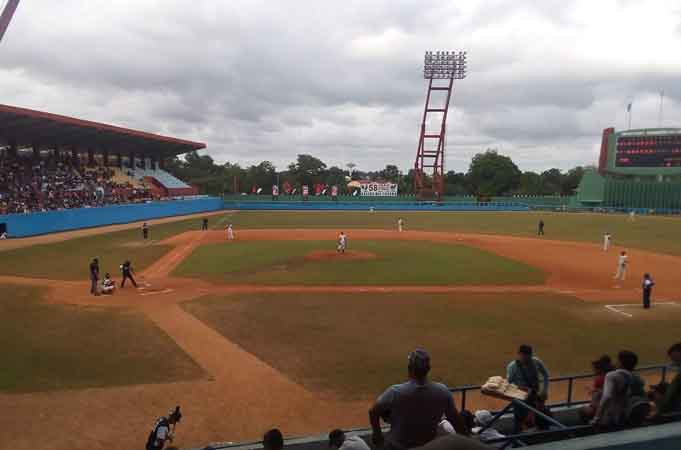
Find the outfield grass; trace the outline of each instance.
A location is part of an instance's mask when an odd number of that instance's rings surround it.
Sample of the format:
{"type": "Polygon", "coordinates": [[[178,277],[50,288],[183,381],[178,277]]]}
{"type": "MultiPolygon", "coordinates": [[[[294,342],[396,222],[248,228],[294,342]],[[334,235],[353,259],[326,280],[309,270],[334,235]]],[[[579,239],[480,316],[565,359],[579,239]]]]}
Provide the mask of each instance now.
{"type": "Polygon", "coordinates": [[[504,374],[506,365],[514,357],[518,344],[532,343],[553,375],[589,372],[591,360],[605,353],[613,355],[622,348],[637,351],[643,365],[664,362],[667,347],[678,340],[678,315],[661,315],[654,321],[624,318],[605,311],[602,305],[586,303],[571,297],[550,294],[520,295],[465,294],[433,295],[403,294],[264,294],[227,297],[206,297],[183,305],[187,310],[232,341],[292,378],[315,390],[332,391],[348,398],[373,398],[388,385],[405,379],[407,353],[419,345],[430,351],[433,359],[433,377],[452,386],[481,383],[491,376],[504,374]]]}
{"type": "Polygon", "coordinates": [[[678,237],[681,226],[681,219],[672,217],[639,216],[634,223],[627,222],[627,217],[623,215],[529,212],[387,212],[321,211],[312,212],[242,211],[230,214],[226,220],[232,222],[236,230],[250,228],[329,228],[338,230],[354,228],[395,229],[397,218],[402,217],[405,221],[406,229],[441,231],[453,231],[521,236],[536,236],[537,223],[541,218],[546,223],[546,239],[596,242],[601,244],[603,235],[607,230],[612,234],[614,244],[681,256],[681,241],[678,237]]]}
{"type": "Polygon", "coordinates": [[[2,351],[0,378],[0,392],[25,392],[165,382],[194,379],[203,375],[202,369],[177,346],[172,340],[141,314],[119,310],[76,307],[46,304],[41,301],[43,290],[34,287],[0,284],[0,315],[2,322],[0,329],[0,344],[2,351]]]}
{"type": "Polygon", "coordinates": [[[226,282],[282,285],[291,284],[314,285],[460,285],[507,284],[542,284],[545,276],[541,270],[485,251],[465,246],[408,241],[354,241],[350,243],[350,250],[375,255],[373,259],[355,260],[335,256],[334,242],[324,241],[235,241],[229,243],[205,245],[200,247],[175,270],[174,275],[226,282]],[[321,261],[305,259],[306,254],[319,250],[327,250],[334,259],[321,261]]]}
{"type": "Polygon", "coordinates": [[[91,259],[96,256],[100,258],[100,266],[102,274],[106,272],[117,274],[119,265],[126,259],[130,259],[138,271],[147,267],[169,251],[171,247],[154,243],[189,230],[197,230],[200,226],[200,219],[195,218],[186,220],[155,225],[151,221],[150,236],[151,243],[143,241],[140,229],[132,229],[78,238],[70,240],[21,248],[0,252],[0,257],[7,263],[0,264],[0,275],[12,275],[41,278],[68,280],[88,279],[88,265],[91,259]]]}

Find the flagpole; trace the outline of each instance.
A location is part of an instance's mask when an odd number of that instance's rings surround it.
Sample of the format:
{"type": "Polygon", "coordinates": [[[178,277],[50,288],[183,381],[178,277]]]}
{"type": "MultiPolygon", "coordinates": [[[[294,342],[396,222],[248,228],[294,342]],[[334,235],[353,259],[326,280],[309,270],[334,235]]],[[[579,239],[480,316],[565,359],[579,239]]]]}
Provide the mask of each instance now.
{"type": "Polygon", "coordinates": [[[658,128],[662,128],[663,116],[663,104],[664,94],[664,90],[660,90],[660,102],[658,120],[658,128]]]}

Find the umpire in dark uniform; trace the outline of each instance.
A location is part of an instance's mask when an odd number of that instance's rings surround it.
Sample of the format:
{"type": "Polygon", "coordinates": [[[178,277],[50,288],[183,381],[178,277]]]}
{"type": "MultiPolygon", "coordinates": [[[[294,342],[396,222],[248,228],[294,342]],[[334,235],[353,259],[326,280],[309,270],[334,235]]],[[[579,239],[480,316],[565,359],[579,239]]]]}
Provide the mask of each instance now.
{"type": "Polygon", "coordinates": [[[649,309],[650,305],[652,289],[655,284],[650,274],[646,272],[643,277],[642,285],[643,299],[643,309],[649,309]]]}
{"type": "Polygon", "coordinates": [[[134,271],[129,260],[126,260],[120,267],[122,275],[121,286],[124,287],[126,279],[130,280],[135,288],[137,288],[137,283],[133,277],[134,271]]]}
{"type": "Polygon", "coordinates": [[[91,283],[91,294],[96,296],[99,295],[98,285],[99,275],[99,263],[98,258],[93,258],[89,266],[89,270],[91,283]]]}
{"type": "Polygon", "coordinates": [[[202,223],[202,231],[207,231],[208,229],[208,218],[203,218],[202,223]]]}

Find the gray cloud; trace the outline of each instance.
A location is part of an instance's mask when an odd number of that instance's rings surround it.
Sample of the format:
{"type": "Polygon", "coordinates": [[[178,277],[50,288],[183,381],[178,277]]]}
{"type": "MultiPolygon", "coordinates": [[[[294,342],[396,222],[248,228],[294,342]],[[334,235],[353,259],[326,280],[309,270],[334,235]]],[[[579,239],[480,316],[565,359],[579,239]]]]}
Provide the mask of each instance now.
{"type": "Polygon", "coordinates": [[[542,169],[594,163],[602,128],[609,126],[623,127],[625,103],[634,102],[633,122],[638,126],[657,126],[660,90],[665,89],[664,126],[681,126],[681,59],[681,15],[678,6],[656,0],[607,2],[545,0],[541,2],[501,0],[452,2],[447,0],[387,0],[331,2],[201,1],[119,1],[36,0],[22,3],[0,50],[0,101],[204,141],[215,160],[252,164],[268,158],[281,168],[303,151],[318,155],[328,163],[340,165],[352,160],[364,169],[377,169],[390,162],[409,169],[415,152],[425,92],[421,69],[424,49],[469,49],[470,77],[457,84],[448,125],[448,167],[464,171],[472,154],[491,146],[512,156],[523,169],[542,169]]]}

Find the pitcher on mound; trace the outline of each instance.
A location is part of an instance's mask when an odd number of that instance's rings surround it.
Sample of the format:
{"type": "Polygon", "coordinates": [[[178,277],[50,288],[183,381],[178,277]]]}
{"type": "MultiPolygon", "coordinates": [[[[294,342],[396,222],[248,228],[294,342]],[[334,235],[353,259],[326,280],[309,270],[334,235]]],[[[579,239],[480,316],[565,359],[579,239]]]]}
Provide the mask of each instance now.
{"type": "Polygon", "coordinates": [[[340,232],[340,233],[337,240],[337,252],[340,253],[345,253],[345,251],[347,247],[347,236],[343,233],[345,232],[340,232]]]}

